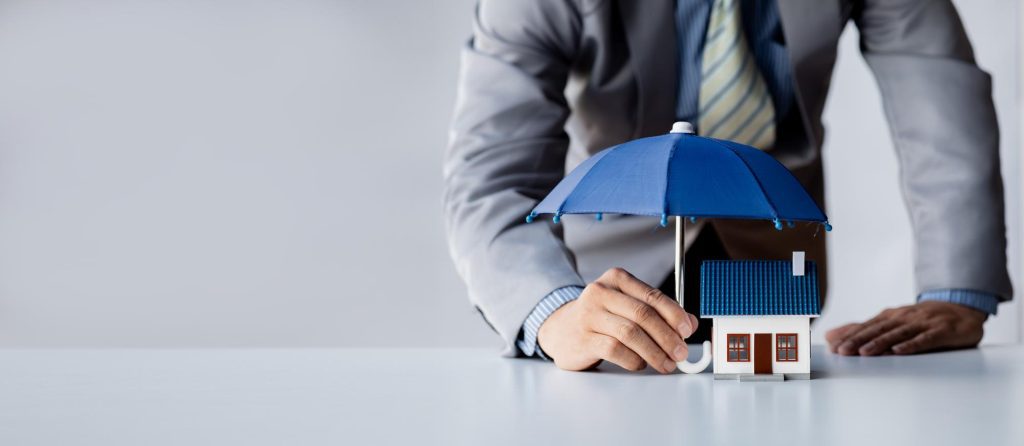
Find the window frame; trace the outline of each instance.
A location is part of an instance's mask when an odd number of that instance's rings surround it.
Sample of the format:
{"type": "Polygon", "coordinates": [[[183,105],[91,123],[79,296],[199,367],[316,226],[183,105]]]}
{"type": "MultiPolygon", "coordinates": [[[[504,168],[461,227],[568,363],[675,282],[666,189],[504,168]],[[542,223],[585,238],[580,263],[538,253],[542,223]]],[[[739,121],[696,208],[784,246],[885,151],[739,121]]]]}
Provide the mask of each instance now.
{"type": "Polygon", "coordinates": [[[775,338],[775,358],[776,362],[799,362],[799,357],[798,348],[799,342],[797,333],[776,333],[775,338]],[[788,337],[792,336],[792,346],[782,346],[780,343],[782,337],[788,337]],[[788,355],[783,355],[782,352],[788,352],[792,351],[793,355],[793,359],[788,359],[788,355]]]}
{"type": "Polygon", "coordinates": [[[726,344],[726,362],[750,363],[752,357],[751,350],[751,334],[731,333],[726,335],[727,339],[726,344]],[[732,359],[730,354],[734,351],[736,352],[736,359],[732,359]],[[731,342],[735,337],[737,347],[733,347],[731,342]],[[746,359],[740,359],[744,356],[740,353],[745,353],[746,359]],[[742,340],[743,347],[740,347],[740,340],[742,340]]]}

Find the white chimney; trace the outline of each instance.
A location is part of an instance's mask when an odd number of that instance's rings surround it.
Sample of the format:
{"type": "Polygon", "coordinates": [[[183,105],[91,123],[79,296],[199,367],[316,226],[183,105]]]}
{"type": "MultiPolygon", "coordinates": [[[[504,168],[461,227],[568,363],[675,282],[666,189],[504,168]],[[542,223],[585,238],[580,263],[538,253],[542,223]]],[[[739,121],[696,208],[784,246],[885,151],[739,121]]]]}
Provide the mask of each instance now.
{"type": "Polygon", "coordinates": [[[792,276],[805,276],[805,252],[801,251],[794,251],[792,254],[792,276]]]}

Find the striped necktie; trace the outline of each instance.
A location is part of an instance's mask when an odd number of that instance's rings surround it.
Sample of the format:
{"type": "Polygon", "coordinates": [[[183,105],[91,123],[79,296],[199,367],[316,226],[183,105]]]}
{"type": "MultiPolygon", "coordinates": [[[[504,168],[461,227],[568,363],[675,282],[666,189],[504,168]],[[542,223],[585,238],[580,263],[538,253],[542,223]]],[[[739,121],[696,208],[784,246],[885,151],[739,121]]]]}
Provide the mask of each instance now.
{"type": "Polygon", "coordinates": [[[715,0],[712,6],[702,57],[702,78],[699,95],[698,131],[703,136],[734,141],[766,150],[775,142],[775,109],[764,79],[760,73],[743,32],[739,0],[715,0]]]}

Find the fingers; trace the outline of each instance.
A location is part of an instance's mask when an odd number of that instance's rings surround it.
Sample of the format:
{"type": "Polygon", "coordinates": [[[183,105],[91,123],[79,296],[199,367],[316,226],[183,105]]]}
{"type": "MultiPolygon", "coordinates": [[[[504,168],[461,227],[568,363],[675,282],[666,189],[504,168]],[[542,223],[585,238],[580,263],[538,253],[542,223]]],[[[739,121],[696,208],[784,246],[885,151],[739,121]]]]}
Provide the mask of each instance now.
{"type": "Polygon", "coordinates": [[[892,346],[893,352],[900,355],[919,353],[935,349],[941,346],[942,342],[941,336],[942,330],[937,328],[933,328],[919,333],[911,339],[892,346]]]}
{"type": "Polygon", "coordinates": [[[683,338],[689,337],[696,329],[695,318],[691,319],[678,303],[663,293],[658,289],[650,286],[623,269],[619,268],[614,268],[607,271],[602,277],[606,283],[615,289],[654,308],[665,322],[671,327],[683,338]]]}
{"type": "Polygon", "coordinates": [[[594,333],[592,343],[597,346],[599,356],[604,360],[611,362],[627,370],[634,371],[639,371],[644,369],[647,364],[641,357],[632,350],[613,337],[598,333],[594,333]]]}
{"type": "Polygon", "coordinates": [[[901,324],[859,347],[858,354],[866,356],[875,356],[886,352],[896,344],[909,340],[925,330],[924,328],[913,324],[901,324]]]}
{"type": "Polygon", "coordinates": [[[830,348],[833,353],[837,353],[838,347],[848,336],[863,324],[858,323],[851,323],[829,330],[825,335],[826,340],[829,344],[830,348]]]}
{"type": "MultiPolygon", "coordinates": [[[[575,326],[589,333],[583,353],[579,354],[586,361],[567,362],[567,366],[577,366],[576,362],[589,364],[597,358],[614,363],[628,370],[639,370],[649,365],[660,372],[668,373],[674,370],[677,361],[685,360],[688,352],[684,339],[692,334],[697,325],[697,318],[687,313],[673,300],[657,289],[646,284],[620,268],[613,268],[586,288],[578,301],[580,305],[575,306],[577,322],[575,326]]],[[[574,357],[571,352],[563,357],[574,357]]]]}
{"type": "MultiPolygon", "coordinates": [[[[669,358],[664,350],[651,338],[646,330],[637,323],[626,318],[612,313],[606,313],[605,317],[598,318],[593,324],[593,329],[596,333],[611,337],[636,354],[659,372],[668,373],[675,369],[675,361],[669,358]]],[[[599,353],[604,354],[621,354],[617,351],[606,351],[603,347],[599,353]]],[[[610,348],[615,346],[601,346],[610,348]]]]}
{"type": "Polygon", "coordinates": [[[866,323],[856,331],[851,333],[837,348],[837,353],[844,355],[857,355],[861,346],[899,325],[896,321],[886,319],[880,320],[874,319],[866,323]]]}
{"type": "Polygon", "coordinates": [[[668,324],[655,308],[643,302],[612,290],[607,290],[607,295],[604,304],[608,312],[629,320],[638,325],[656,342],[660,349],[676,361],[686,360],[687,354],[687,347],[680,334],[668,324]]]}

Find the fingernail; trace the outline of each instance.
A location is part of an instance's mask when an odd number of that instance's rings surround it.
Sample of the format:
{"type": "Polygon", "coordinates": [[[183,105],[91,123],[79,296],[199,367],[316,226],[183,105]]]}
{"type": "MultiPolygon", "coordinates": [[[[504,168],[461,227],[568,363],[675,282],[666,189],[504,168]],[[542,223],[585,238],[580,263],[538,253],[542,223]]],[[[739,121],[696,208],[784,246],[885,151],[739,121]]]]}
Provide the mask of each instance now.
{"type": "Polygon", "coordinates": [[[874,352],[876,348],[876,343],[872,341],[865,344],[859,349],[862,353],[866,354],[870,354],[874,352]]]}
{"type": "Polygon", "coordinates": [[[670,360],[666,360],[663,365],[663,369],[664,369],[666,373],[675,370],[676,366],[676,363],[670,360]]]}
{"type": "Polygon", "coordinates": [[[692,330],[691,326],[687,323],[681,323],[677,328],[678,333],[684,338],[688,337],[692,334],[692,330]]]}
{"type": "Polygon", "coordinates": [[[681,361],[687,359],[687,349],[684,345],[679,345],[673,352],[673,358],[677,361],[681,361]]]}

